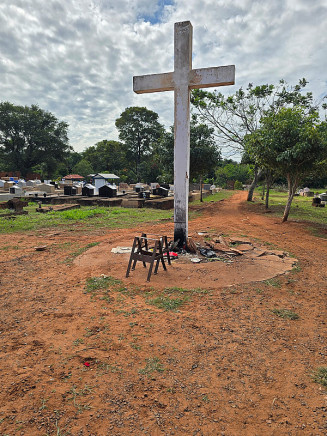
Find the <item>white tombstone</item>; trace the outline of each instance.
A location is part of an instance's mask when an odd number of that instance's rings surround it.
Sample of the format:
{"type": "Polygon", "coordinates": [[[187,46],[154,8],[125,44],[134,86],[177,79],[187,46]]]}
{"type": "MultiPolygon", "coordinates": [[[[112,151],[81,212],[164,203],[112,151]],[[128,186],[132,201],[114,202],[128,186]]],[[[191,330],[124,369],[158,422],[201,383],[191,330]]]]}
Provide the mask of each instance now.
{"type": "Polygon", "coordinates": [[[189,183],[190,139],[190,89],[231,85],[235,83],[235,65],[228,66],[198,69],[192,69],[192,24],[188,21],[175,23],[174,31],[174,72],[133,77],[133,88],[135,93],[145,93],[167,91],[174,91],[174,209],[174,241],[180,240],[178,245],[182,246],[187,242],[188,232],[188,205],[189,183]]]}
{"type": "Polygon", "coordinates": [[[26,187],[26,181],[22,179],[20,179],[17,184],[19,186],[23,188],[26,187]]]}
{"type": "Polygon", "coordinates": [[[11,187],[10,188],[9,190],[10,194],[14,194],[16,196],[21,196],[23,195],[23,191],[21,187],[16,185],[15,185],[11,187]]]}

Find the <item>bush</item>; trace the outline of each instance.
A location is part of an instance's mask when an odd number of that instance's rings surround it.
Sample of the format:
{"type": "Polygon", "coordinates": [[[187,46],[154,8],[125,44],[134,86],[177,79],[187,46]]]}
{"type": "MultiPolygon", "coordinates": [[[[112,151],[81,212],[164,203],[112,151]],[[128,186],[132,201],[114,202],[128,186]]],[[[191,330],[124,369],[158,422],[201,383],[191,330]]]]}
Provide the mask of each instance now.
{"type": "Polygon", "coordinates": [[[241,182],[237,180],[236,180],[234,184],[234,190],[241,190],[243,189],[243,185],[242,182],[241,182]]]}

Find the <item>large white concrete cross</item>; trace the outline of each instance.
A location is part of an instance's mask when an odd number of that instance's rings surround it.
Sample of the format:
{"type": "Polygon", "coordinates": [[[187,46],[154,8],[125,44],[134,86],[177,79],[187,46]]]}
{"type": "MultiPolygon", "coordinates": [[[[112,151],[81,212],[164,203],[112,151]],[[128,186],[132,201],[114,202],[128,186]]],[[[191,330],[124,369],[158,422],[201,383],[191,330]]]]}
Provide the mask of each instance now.
{"type": "Polygon", "coordinates": [[[174,91],[174,227],[174,241],[179,240],[179,245],[185,245],[188,235],[188,206],[189,184],[190,140],[190,89],[231,85],[235,83],[235,65],[198,69],[192,69],[192,25],[189,21],[174,23],[174,71],[166,73],[140,76],[133,77],[133,90],[137,93],[147,93],[167,91],[174,91]]]}

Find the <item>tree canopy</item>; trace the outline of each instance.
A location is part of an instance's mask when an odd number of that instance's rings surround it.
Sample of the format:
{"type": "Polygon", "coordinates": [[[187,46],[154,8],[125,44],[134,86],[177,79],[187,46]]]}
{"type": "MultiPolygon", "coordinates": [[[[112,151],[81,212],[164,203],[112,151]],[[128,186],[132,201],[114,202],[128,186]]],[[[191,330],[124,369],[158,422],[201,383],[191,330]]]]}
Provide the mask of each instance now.
{"type": "Polygon", "coordinates": [[[6,164],[8,170],[15,171],[20,171],[24,177],[28,173],[33,171],[33,167],[39,166],[47,177],[51,177],[55,171],[57,166],[64,158],[70,148],[67,134],[68,124],[64,122],[60,122],[52,113],[40,109],[37,105],[27,106],[16,106],[8,102],[2,102],[0,105],[0,152],[1,158],[6,164]]]}
{"type": "Polygon", "coordinates": [[[127,162],[126,154],[127,152],[127,148],[125,144],[121,142],[112,140],[102,140],[94,145],[89,147],[84,150],[83,154],[83,158],[87,160],[91,165],[94,172],[103,172],[118,173],[122,172],[126,168],[127,162]]]}
{"type": "Polygon", "coordinates": [[[281,108],[276,112],[267,113],[261,120],[261,127],[251,134],[246,136],[245,140],[247,151],[261,167],[275,172],[282,175],[287,179],[289,191],[288,201],[284,212],[283,221],[287,220],[289,213],[292,200],[298,186],[303,177],[313,171],[315,167],[327,157],[327,122],[320,122],[318,112],[307,112],[303,106],[294,106],[296,107],[281,108]]]}
{"type": "MultiPolygon", "coordinates": [[[[283,107],[292,107],[300,105],[308,113],[313,112],[317,109],[313,99],[312,92],[302,93],[307,84],[306,79],[301,79],[298,84],[294,86],[290,86],[282,79],[277,86],[271,84],[267,84],[256,86],[250,83],[246,89],[241,88],[232,95],[226,97],[221,93],[216,91],[212,92],[196,89],[192,91],[191,98],[193,105],[197,110],[202,121],[207,123],[214,128],[214,132],[216,136],[218,144],[224,151],[226,155],[243,155],[245,151],[245,137],[255,132],[261,125],[261,119],[268,113],[276,113],[283,107]]],[[[248,200],[251,201],[254,190],[260,170],[254,161],[254,179],[248,195],[248,200]]]]}
{"type": "MultiPolygon", "coordinates": [[[[200,178],[214,178],[214,172],[218,165],[221,159],[221,154],[216,144],[215,138],[213,136],[213,129],[202,123],[197,123],[196,118],[193,116],[190,126],[190,180],[200,178]]],[[[174,130],[172,126],[170,131],[165,134],[160,145],[160,163],[164,171],[165,177],[171,181],[173,180],[174,164],[174,130]]]]}
{"type": "Polygon", "coordinates": [[[127,158],[135,163],[134,169],[137,181],[141,175],[140,168],[141,164],[146,156],[149,155],[156,143],[160,141],[164,132],[163,126],[159,123],[158,119],[159,117],[157,113],[144,107],[129,107],[124,110],[116,121],[115,124],[119,132],[119,139],[124,142],[127,148],[127,158]]]}

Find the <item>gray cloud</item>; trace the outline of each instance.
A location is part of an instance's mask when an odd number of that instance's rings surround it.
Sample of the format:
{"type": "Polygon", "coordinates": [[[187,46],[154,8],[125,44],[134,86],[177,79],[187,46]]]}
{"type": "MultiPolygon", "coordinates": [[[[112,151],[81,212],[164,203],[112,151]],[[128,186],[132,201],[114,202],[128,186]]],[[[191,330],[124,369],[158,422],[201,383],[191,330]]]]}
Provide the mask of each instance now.
{"type": "Polygon", "coordinates": [[[72,146],[79,151],[103,139],[117,139],[115,120],[126,107],[132,105],[145,106],[159,113],[160,119],[167,127],[173,123],[173,93],[164,93],[135,95],[132,90],[132,75],[166,72],[173,70],[173,22],[188,20],[192,22],[194,30],[193,43],[194,48],[193,67],[202,67],[236,64],[236,86],[222,89],[227,93],[247,84],[274,83],[283,78],[294,84],[304,76],[310,83],[309,88],[317,98],[327,94],[326,74],[327,66],[326,48],[327,6],[325,0],[310,2],[303,0],[276,0],[272,2],[247,0],[174,0],[165,3],[161,0],[47,0],[2,0],[0,6],[0,99],[23,105],[39,104],[41,108],[52,111],[60,120],[66,120],[70,125],[69,135],[72,146]]]}

